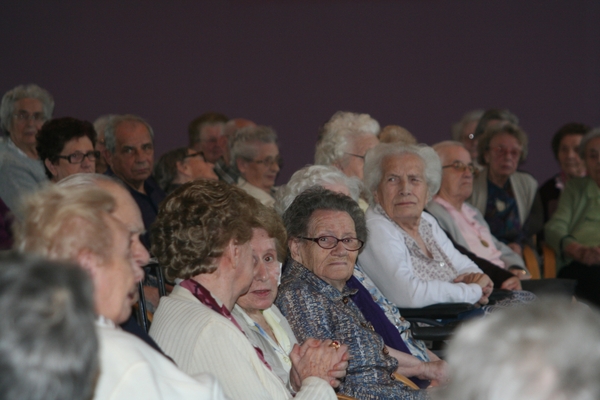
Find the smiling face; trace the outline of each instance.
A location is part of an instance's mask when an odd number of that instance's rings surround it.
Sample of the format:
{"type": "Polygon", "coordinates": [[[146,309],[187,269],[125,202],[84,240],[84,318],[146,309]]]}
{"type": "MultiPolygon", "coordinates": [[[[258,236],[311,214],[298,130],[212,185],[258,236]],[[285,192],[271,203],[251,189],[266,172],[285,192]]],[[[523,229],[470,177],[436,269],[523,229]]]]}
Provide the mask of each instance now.
{"type": "Polygon", "coordinates": [[[595,137],[597,138],[592,139],[586,144],[585,151],[585,163],[589,177],[593,180],[600,186],[600,137],[595,137]]]}
{"type": "Polygon", "coordinates": [[[10,133],[10,138],[17,147],[26,153],[32,148],[35,148],[36,142],[36,135],[45,121],[44,116],[43,105],[39,100],[32,98],[25,98],[17,101],[15,104],[10,133]],[[14,115],[23,115],[30,118],[23,120],[14,115]],[[38,120],[32,119],[31,116],[36,116],[38,120]]]}
{"type": "MultiPolygon", "coordinates": [[[[292,258],[302,264],[320,278],[340,291],[342,290],[347,280],[352,276],[356,260],[359,252],[346,250],[340,241],[333,249],[323,249],[316,242],[295,238],[289,241],[292,258]]],[[[348,238],[356,238],[356,234],[354,222],[348,213],[342,211],[324,210],[316,210],[311,216],[308,226],[306,237],[315,238],[325,236],[333,236],[339,239],[348,238]]]]}
{"type": "Polygon", "coordinates": [[[249,146],[254,146],[256,150],[256,155],[252,161],[248,161],[241,159],[237,160],[238,168],[243,178],[251,184],[269,193],[275,182],[275,180],[280,169],[277,161],[279,158],[279,150],[277,144],[273,143],[265,143],[259,142],[249,144],[249,146]]]}
{"type": "Polygon", "coordinates": [[[473,188],[473,175],[468,168],[463,171],[458,170],[451,166],[445,167],[457,162],[467,166],[473,162],[468,151],[464,148],[460,146],[448,146],[437,150],[443,166],[442,173],[442,180],[440,189],[438,196],[452,203],[461,203],[471,196],[473,188]]]}
{"type": "MultiPolygon", "coordinates": [[[[78,173],[95,173],[95,161],[90,161],[88,157],[86,157],[79,163],[71,164],[68,159],[59,158],[56,163],[50,163],[49,159],[43,160],[53,176],[53,181],[57,182],[71,175],[78,173]]],[[[68,156],[78,152],[84,154],[86,154],[94,150],[91,140],[86,135],[81,137],[72,139],[65,144],[60,154],[62,156],[68,156]]]]}
{"type": "Polygon", "coordinates": [[[382,163],[382,178],[375,194],[375,200],[384,210],[389,217],[401,226],[408,224],[413,224],[419,221],[428,199],[428,189],[424,174],[424,162],[419,156],[409,153],[399,155],[386,157],[382,163]]]}
{"type": "Polygon", "coordinates": [[[277,253],[275,239],[269,237],[267,232],[263,229],[253,229],[253,236],[250,244],[255,264],[253,281],[247,293],[238,298],[237,304],[245,310],[249,314],[271,307],[276,297],[278,282],[280,274],[280,265],[277,259],[277,253]]]}
{"type": "Polygon", "coordinates": [[[522,147],[516,137],[508,133],[499,133],[491,139],[488,149],[485,154],[485,158],[486,162],[489,166],[489,174],[505,180],[516,171],[519,163],[522,151],[522,147]]]}
{"type": "Polygon", "coordinates": [[[133,188],[139,191],[143,190],[144,181],[150,177],[154,160],[154,149],[152,139],[148,130],[144,124],[132,121],[124,121],[119,124],[115,131],[115,137],[116,141],[115,150],[115,154],[108,153],[108,162],[115,174],[133,188]]]}
{"type": "Polygon", "coordinates": [[[583,134],[570,134],[565,136],[564,136],[560,142],[558,152],[558,160],[562,171],[569,177],[579,177],[585,175],[585,166],[579,155],[578,151],[579,145],[583,137],[583,134]]]}

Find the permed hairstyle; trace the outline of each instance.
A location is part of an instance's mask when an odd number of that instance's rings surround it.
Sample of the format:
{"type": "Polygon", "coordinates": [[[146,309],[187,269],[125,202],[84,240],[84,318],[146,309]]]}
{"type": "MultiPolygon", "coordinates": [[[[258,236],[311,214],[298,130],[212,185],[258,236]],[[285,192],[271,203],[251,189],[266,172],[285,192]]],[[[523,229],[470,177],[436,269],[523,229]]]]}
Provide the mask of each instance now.
{"type": "Polygon", "coordinates": [[[306,236],[308,233],[308,229],[313,213],[318,210],[342,211],[347,213],[352,219],[355,225],[356,237],[364,242],[367,242],[367,228],[364,213],[360,208],[357,202],[343,194],[330,191],[319,186],[315,186],[299,194],[287,209],[283,215],[283,219],[288,235],[288,239],[296,238],[300,236],[306,236]]]}
{"type": "Polygon", "coordinates": [[[484,166],[488,165],[485,159],[486,152],[490,150],[490,141],[496,136],[502,134],[508,134],[516,138],[522,148],[521,155],[518,163],[525,162],[528,152],[528,138],[525,132],[517,125],[505,121],[494,125],[489,126],[479,138],[478,143],[478,153],[477,160],[479,164],[484,166]]]}
{"type": "Polygon", "coordinates": [[[17,221],[15,229],[15,248],[23,252],[33,253],[48,258],[74,261],[80,252],[85,249],[89,250],[105,261],[110,257],[113,237],[110,228],[106,219],[116,206],[115,199],[107,191],[94,187],[64,187],[56,185],[49,185],[29,196],[24,202],[23,213],[24,217],[22,221],[17,221]]]}
{"type": "Polygon", "coordinates": [[[315,152],[315,164],[320,165],[332,165],[337,162],[340,162],[348,156],[345,154],[350,146],[356,139],[362,136],[369,135],[377,136],[380,131],[380,127],[379,123],[367,114],[360,114],[349,112],[337,111],[331,118],[321,129],[315,152]]]}
{"type": "MultiPolygon", "coordinates": [[[[84,137],[88,137],[94,148],[96,144],[97,135],[93,126],[90,122],[68,117],[63,117],[50,120],[46,122],[36,136],[36,148],[41,161],[48,159],[53,164],[58,163],[58,157],[66,144],[73,139],[84,137]]],[[[48,178],[52,179],[52,174],[44,164],[45,171],[48,178]]]]}
{"type": "Polygon", "coordinates": [[[449,345],[447,359],[451,378],[447,387],[438,389],[436,400],[474,399],[499,400],[509,399],[514,400],[592,400],[600,398],[600,317],[596,311],[567,299],[542,299],[525,306],[509,308],[462,325],[449,345]]]}
{"type": "Polygon", "coordinates": [[[104,133],[105,137],[105,144],[106,148],[110,153],[114,155],[116,150],[116,132],[117,128],[121,123],[126,122],[133,122],[143,124],[147,129],[153,142],[154,138],[154,133],[152,128],[148,122],[141,117],[135,115],[129,114],[123,115],[115,115],[110,118],[109,119],[106,125],[104,133]]]}
{"type": "Polygon", "coordinates": [[[554,156],[558,161],[558,155],[561,141],[567,136],[572,135],[579,135],[583,137],[586,134],[591,130],[591,127],[587,125],[579,123],[569,123],[562,126],[554,135],[552,139],[551,146],[554,156]]]}
{"type": "Polygon", "coordinates": [[[0,106],[0,117],[2,129],[8,132],[10,131],[15,111],[15,105],[19,100],[27,98],[33,98],[38,100],[42,103],[44,115],[46,120],[51,120],[54,107],[54,100],[48,91],[34,84],[29,84],[27,85],[21,85],[16,87],[4,94],[0,106]]]}
{"type": "Polygon", "coordinates": [[[353,200],[358,202],[360,194],[362,190],[362,184],[357,178],[349,177],[336,168],[331,166],[315,165],[307,166],[295,172],[286,185],[279,188],[275,195],[276,202],[274,208],[281,216],[298,195],[307,189],[314,186],[341,185],[347,187],[353,200]]]}
{"type": "Polygon", "coordinates": [[[428,189],[427,201],[430,201],[434,194],[438,193],[441,183],[442,172],[440,159],[435,151],[431,147],[424,145],[413,145],[405,146],[395,143],[390,144],[379,144],[369,151],[366,156],[364,171],[364,181],[371,205],[375,204],[374,196],[384,175],[383,166],[384,160],[390,157],[400,157],[407,154],[413,154],[419,157],[423,162],[424,176],[428,189]]]}
{"type": "Polygon", "coordinates": [[[487,129],[489,125],[490,121],[496,120],[501,121],[506,121],[518,126],[519,122],[519,118],[514,114],[507,109],[489,109],[484,112],[479,121],[474,133],[474,138],[477,138],[483,134],[487,129]]]}
{"type": "Polygon", "coordinates": [[[29,257],[12,253],[0,254],[0,335],[0,392],[4,400],[42,400],[91,399],[99,370],[98,340],[96,334],[92,283],[87,273],[77,266],[29,257]]]}
{"type": "Polygon", "coordinates": [[[151,229],[152,244],[151,251],[157,258],[168,279],[186,279],[201,274],[214,272],[217,267],[217,261],[222,255],[229,242],[233,240],[237,244],[244,244],[252,238],[252,228],[259,227],[256,215],[259,210],[259,202],[241,189],[220,181],[200,180],[186,183],[174,191],[161,203],[157,217],[151,229]]]}

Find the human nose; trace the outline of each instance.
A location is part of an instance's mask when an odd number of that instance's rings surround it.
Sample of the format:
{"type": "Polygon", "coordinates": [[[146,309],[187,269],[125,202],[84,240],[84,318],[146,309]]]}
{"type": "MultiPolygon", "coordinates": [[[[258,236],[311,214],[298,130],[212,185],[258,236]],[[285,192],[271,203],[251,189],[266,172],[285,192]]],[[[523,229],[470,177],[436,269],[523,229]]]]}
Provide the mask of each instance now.
{"type": "Polygon", "coordinates": [[[339,255],[344,255],[348,253],[348,251],[344,246],[341,240],[338,240],[338,241],[335,246],[332,250],[332,254],[339,255]]]}
{"type": "Polygon", "coordinates": [[[260,261],[259,261],[256,266],[254,272],[254,278],[259,281],[266,281],[268,278],[268,271],[266,266],[264,262],[260,261]]]}
{"type": "Polygon", "coordinates": [[[142,267],[148,264],[149,260],[149,254],[145,247],[138,238],[135,238],[132,244],[132,253],[134,260],[139,267],[142,267]]]}

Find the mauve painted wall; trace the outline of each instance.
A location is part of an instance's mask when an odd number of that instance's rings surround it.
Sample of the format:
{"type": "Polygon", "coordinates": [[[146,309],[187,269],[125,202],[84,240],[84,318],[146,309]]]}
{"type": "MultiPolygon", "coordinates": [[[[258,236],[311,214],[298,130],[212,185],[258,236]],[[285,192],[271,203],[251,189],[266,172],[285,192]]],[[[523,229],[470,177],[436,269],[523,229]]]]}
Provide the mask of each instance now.
{"type": "Polygon", "coordinates": [[[507,107],[520,117],[523,128],[530,134],[531,152],[525,167],[541,182],[557,171],[549,146],[550,137],[562,123],[577,121],[600,126],[600,1],[455,0],[351,1],[7,1],[2,4],[0,89],[2,93],[21,83],[34,82],[49,90],[56,99],[55,117],[68,115],[91,120],[104,113],[136,113],[148,119],[156,131],[157,154],[186,143],[187,122],[207,110],[218,110],[232,117],[242,116],[274,127],[279,133],[285,164],[278,182],[283,183],[298,168],[312,161],[318,127],[338,109],[369,113],[383,125],[402,124],[428,145],[450,137],[450,125],[472,108],[507,107]]]}

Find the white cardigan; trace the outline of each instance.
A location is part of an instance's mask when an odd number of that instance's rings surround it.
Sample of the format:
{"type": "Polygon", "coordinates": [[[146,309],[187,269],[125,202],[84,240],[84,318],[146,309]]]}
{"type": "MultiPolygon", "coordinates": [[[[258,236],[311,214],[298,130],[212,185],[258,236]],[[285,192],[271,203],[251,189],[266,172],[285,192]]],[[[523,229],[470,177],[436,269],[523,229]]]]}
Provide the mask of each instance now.
{"type": "Polygon", "coordinates": [[[94,396],[94,400],[130,400],[134,399],[155,400],[187,399],[192,400],[225,400],[223,392],[215,378],[207,374],[199,374],[192,378],[176,367],[174,363],[135,336],[116,328],[112,322],[100,317],[96,324],[96,330],[98,335],[100,348],[100,374],[94,396]]]}
{"type": "MultiPolygon", "coordinates": [[[[177,285],[169,296],[161,298],[158,308],[154,316],[150,334],[165,352],[174,359],[182,370],[192,375],[204,372],[209,372],[216,376],[224,390],[226,395],[233,399],[250,399],[257,400],[292,399],[292,396],[282,381],[270,370],[261,361],[246,336],[229,320],[204,305],[186,289],[177,285]]],[[[301,389],[294,398],[301,400],[336,399],[335,393],[327,381],[316,377],[309,377],[303,381],[301,389]]]]}
{"type": "MultiPolygon", "coordinates": [[[[369,236],[364,249],[358,259],[359,266],[373,281],[385,296],[398,307],[409,307],[414,308],[423,307],[437,303],[462,302],[475,303],[482,297],[482,288],[476,284],[455,283],[436,280],[429,281],[418,278],[413,271],[412,261],[399,228],[396,224],[377,212],[372,207],[367,210],[366,217],[366,224],[369,232],[369,236]]],[[[472,272],[483,273],[472,261],[457,250],[440,227],[433,216],[423,212],[421,218],[431,224],[434,238],[459,274],[472,272]]]]}

